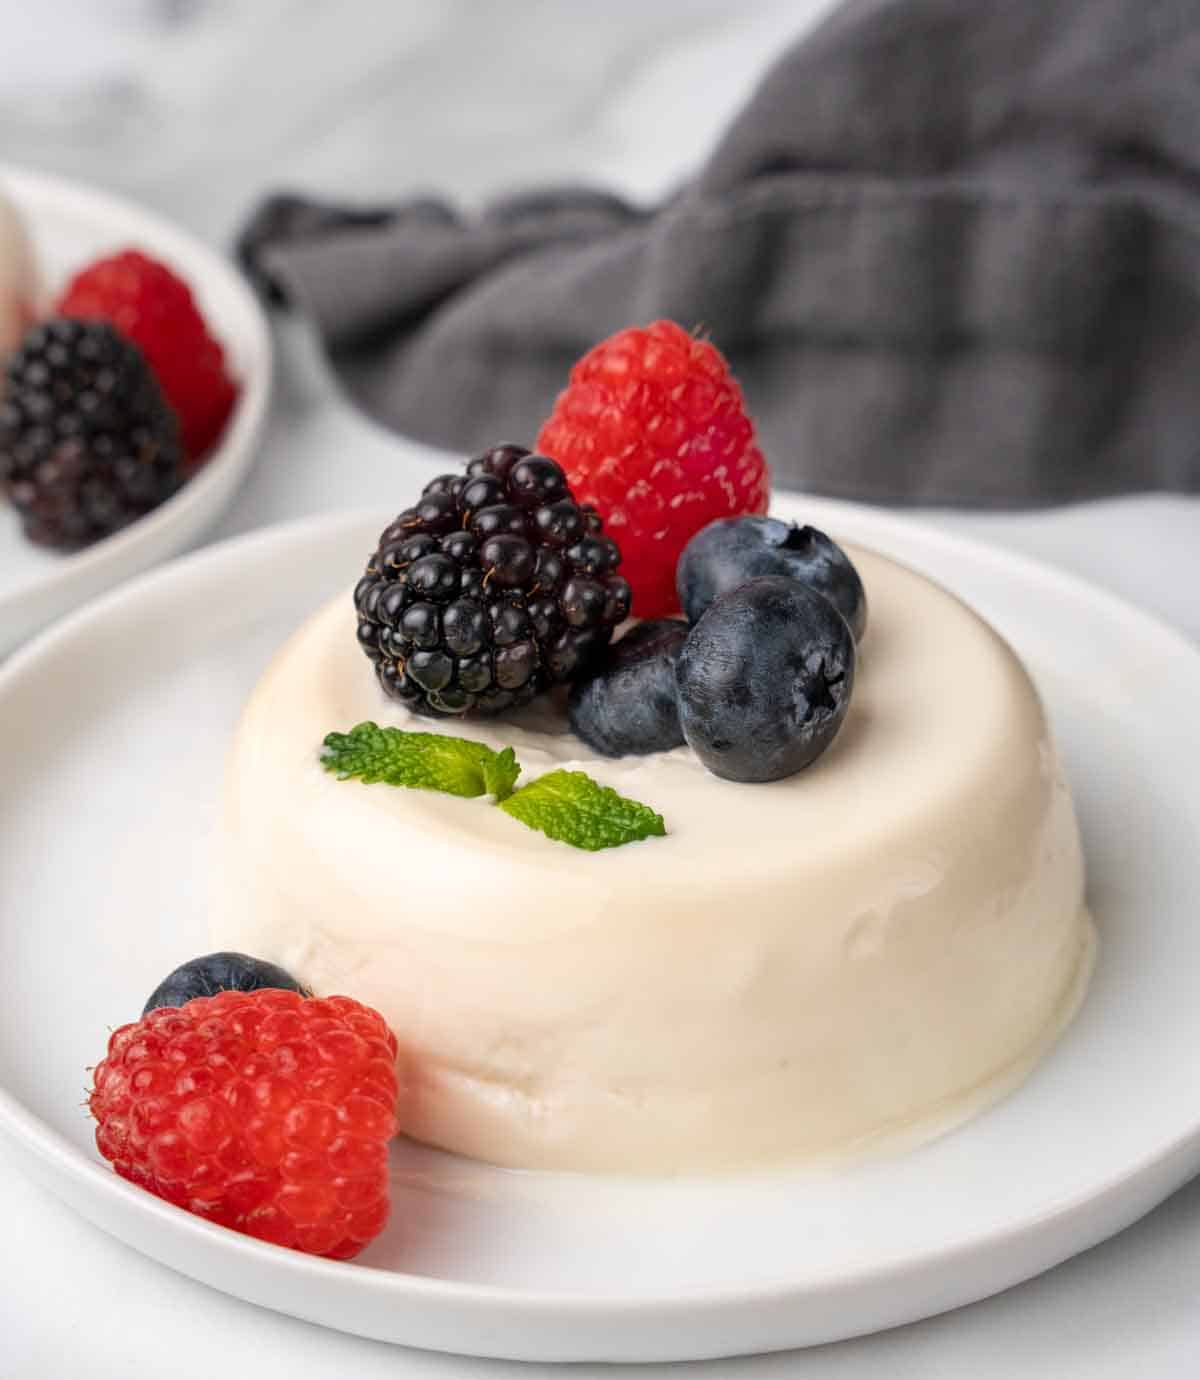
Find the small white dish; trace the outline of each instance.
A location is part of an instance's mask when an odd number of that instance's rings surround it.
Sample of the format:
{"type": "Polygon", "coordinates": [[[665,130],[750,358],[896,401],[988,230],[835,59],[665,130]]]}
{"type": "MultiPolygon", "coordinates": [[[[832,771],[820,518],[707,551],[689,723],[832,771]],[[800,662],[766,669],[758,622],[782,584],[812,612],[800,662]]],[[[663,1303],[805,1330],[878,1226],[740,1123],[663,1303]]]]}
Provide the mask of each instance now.
{"type": "Polygon", "coordinates": [[[1200,650],[1146,616],[1081,582],[1005,554],[850,505],[790,499],[778,509],[900,558],[947,584],[999,626],[1028,664],[1046,699],[1079,805],[1100,947],[1092,988],[1075,1023],[1022,1089],[958,1131],[913,1152],[832,1171],[644,1181],[512,1172],[403,1144],[393,1158],[394,1224],[354,1265],[309,1259],[207,1224],[122,1181],[98,1158],[80,1097],[111,1026],[136,1017],[148,992],[177,962],[206,950],[205,908],[224,752],[242,703],[283,637],[320,601],[349,585],[388,514],[301,523],[230,542],[138,580],[51,629],[0,670],[0,896],[0,970],[11,976],[0,1011],[0,1130],[19,1165],[93,1221],[143,1252],[227,1293],[338,1329],[407,1345],[521,1360],[680,1360],[806,1346],[914,1320],[1002,1290],[1119,1231],[1200,1170],[1200,1110],[1191,1052],[1200,1046],[1200,927],[1194,922],[1199,883],[1200,650]]]}
{"type": "Polygon", "coordinates": [[[32,545],[23,537],[15,513],[0,499],[0,656],[59,616],[127,578],[188,548],[227,509],[255,456],[269,400],[272,366],[271,336],[264,312],[234,266],[193,236],[133,204],[73,182],[0,164],[0,187],[18,207],[31,236],[46,298],[51,299],[74,273],[96,257],[125,248],[139,248],[165,261],[186,279],[213,332],[223,344],[240,393],[222,440],[198,473],[171,499],[127,528],[78,553],[62,555],[32,545]]]}

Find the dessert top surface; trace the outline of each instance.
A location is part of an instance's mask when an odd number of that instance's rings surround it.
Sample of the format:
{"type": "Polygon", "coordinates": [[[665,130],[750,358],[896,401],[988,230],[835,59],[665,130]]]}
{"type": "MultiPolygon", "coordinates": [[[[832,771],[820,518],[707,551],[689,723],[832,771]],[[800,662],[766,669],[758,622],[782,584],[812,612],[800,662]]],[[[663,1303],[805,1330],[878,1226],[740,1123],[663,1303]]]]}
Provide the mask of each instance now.
{"type": "Polygon", "coordinates": [[[811,767],[774,783],[742,785],[713,778],[687,747],[649,756],[612,759],[598,756],[568,731],[562,715],[534,708],[515,718],[458,720],[418,719],[384,697],[354,642],[354,612],[347,594],[320,611],[288,644],[264,678],[246,714],[234,785],[252,773],[270,772],[280,790],[305,794],[290,807],[298,820],[309,806],[314,829],[336,828],[347,841],[375,836],[382,820],[403,828],[406,848],[417,833],[432,860],[493,851],[536,870],[633,870],[674,886],[700,887],[728,875],[730,856],[752,852],[757,870],[794,875],[803,858],[861,857],[864,841],[909,840],[918,854],[936,853],[939,830],[954,826],[953,813],[984,795],[1010,796],[1049,770],[1045,727],[1038,699],[1024,670],[1002,639],[961,602],[920,575],[869,551],[851,549],[871,600],[871,624],[861,648],[854,696],[845,726],[831,748],[811,767]],[[463,800],[431,792],[337,780],[319,767],[319,747],[327,732],[344,731],[367,719],[412,730],[469,737],[496,749],[512,746],[524,770],[519,785],[557,767],[577,769],[662,813],[668,836],[589,856],[523,828],[480,800],[463,800]]]}

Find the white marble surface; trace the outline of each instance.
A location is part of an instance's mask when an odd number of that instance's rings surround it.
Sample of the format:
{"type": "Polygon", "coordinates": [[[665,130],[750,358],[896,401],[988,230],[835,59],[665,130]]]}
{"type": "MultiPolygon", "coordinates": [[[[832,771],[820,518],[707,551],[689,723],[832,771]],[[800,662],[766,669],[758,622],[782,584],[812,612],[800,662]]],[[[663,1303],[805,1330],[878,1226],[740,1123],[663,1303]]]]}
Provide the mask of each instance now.
{"type": "MultiPolygon", "coordinates": [[[[492,191],[551,178],[604,181],[636,196],[654,196],[693,166],[772,52],[829,0],[749,5],[732,0],[609,0],[601,7],[540,0],[404,0],[404,4],[221,0],[0,0],[6,41],[0,54],[0,148],[5,158],[71,173],[133,194],[215,239],[225,240],[258,193],[285,184],[364,199],[435,187],[469,202],[492,191]]],[[[433,1356],[360,1341],[255,1309],[172,1274],[88,1227],[0,1162],[0,1215],[8,1247],[0,1256],[0,1380],[116,1380],[145,1374],[209,1380],[213,1374],[314,1380],[328,1376],[517,1379],[550,1370],[433,1356]]],[[[1078,1380],[1195,1377],[1200,1337],[1193,1282],[1200,1272],[1200,1186],[1194,1183],[1124,1235],[1004,1296],[895,1332],[803,1353],[670,1368],[652,1373],[751,1380],[808,1375],[826,1380],[1010,1380],[1015,1376],[1078,1380]]],[[[1100,582],[1200,638],[1200,500],[1149,496],[1026,514],[922,513],[932,520],[1029,553],[1100,582]]],[[[218,537],[300,514],[390,503],[407,493],[414,462],[339,402],[303,333],[288,333],[273,426],[260,464],[218,537]]],[[[610,1376],[612,1368],[578,1367],[575,1376],[610,1376]]],[[[614,1373],[649,1377],[649,1367],[614,1373]]]]}

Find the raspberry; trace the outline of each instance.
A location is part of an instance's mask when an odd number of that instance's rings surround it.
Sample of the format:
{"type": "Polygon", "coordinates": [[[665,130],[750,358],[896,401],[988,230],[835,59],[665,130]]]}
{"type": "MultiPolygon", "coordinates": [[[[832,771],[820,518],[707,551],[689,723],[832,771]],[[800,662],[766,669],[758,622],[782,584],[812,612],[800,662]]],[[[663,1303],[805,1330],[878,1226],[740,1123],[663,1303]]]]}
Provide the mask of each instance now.
{"type": "Polygon", "coordinates": [[[137,348],[109,324],[59,318],[32,327],[9,363],[0,408],[0,488],[10,496],[30,541],[66,550],[79,549],[124,527],[169,498],[182,483],[182,457],[175,415],[164,401],[160,387],[137,348]]]}
{"type": "Polygon", "coordinates": [[[373,663],[384,692],[416,712],[428,716],[495,715],[524,705],[552,684],[571,680],[593,662],[630,611],[630,586],[615,572],[622,555],[594,511],[576,504],[557,462],[506,444],[489,450],[468,465],[465,475],[442,475],[428,483],[420,498],[385,529],[354,594],[360,646],[373,663]]]}
{"type": "Polygon", "coordinates": [[[350,1259],[383,1230],[390,1212],[387,1145],[396,1128],[396,1041],[379,1014],[348,997],[306,998],[292,991],[264,989],[196,998],[179,1007],[162,1007],[112,1033],[105,1059],[95,1068],[90,1103],[99,1151],[122,1177],[199,1216],[272,1243],[338,1259],[350,1259]]]}
{"type": "Polygon", "coordinates": [[[163,264],[138,251],[127,250],[89,265],[71,281],[55,308],[63,316],[109,320],[142,351],[179,419],[183,445],[193,466],[217,444],[234,405],[237,391],[226,370],[222,347],[210,333],[186,283],[163,264]]]}
{"type": "Polygon", "coordinates": [[[626,557],[623,571],[633,590],[633,614],[645,620],[678,613],[674,568],[689,538],[713,519],[766,511],[770,479],[738,386],[723,357],[711,343],[691,336],[672,321],[658,321],[645,328],[627,328],[597,345],[576,364],[537,440],[538,449],[560,461],[578,500],[596,506],[626,557]]]}

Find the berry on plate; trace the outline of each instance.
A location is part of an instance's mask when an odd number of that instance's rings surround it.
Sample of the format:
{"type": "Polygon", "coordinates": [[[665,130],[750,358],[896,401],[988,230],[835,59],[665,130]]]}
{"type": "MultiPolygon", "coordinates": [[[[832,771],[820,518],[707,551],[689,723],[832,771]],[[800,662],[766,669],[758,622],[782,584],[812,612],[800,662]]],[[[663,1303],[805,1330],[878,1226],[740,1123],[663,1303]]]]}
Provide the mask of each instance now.
{"type": "Polygon", "coordinates": [[[855,644],[847,622],[825,597],[790,577],[761,576],[716,599],[690,631],[679,654],[676,671],[681,725],[686,740],[706,767],[716,775],[737,782],[767,782],[789,776],[809,765],[831,745],[844,720],[852,693],[855,668],[855,644]]]}
{"type": "Polygon", "coordinates": [[[396,1041],[380,1015],[348,997],[306,998],[294,991],[264,989],[252,992],[228,991],[157,1009],[112,1033],[105,1058],[95,1068],[90,1103],[99,1151],[122,1177],[197,1215],[272,1243],[338,1259],[350,1259],[383,1230],[390,1213],[387,1145],[397,1127],[396,1041]]]}
{"type": "Polygon", "coordinates": [[[178,1007],[195,998],[212,996],[224,991],[250,992],[266,988],[289,990],[309,995],[294,978],[278,965],[237,952],[221,951],[202,956],[180,965],[158,985],[145,1004],[142,1016],[159,1007],[178,1007]]]}
{"type": "Polygon", "coordinates": [[[183,459],[175,416],[164,400],[162,390],[138,349],[109,324],[56,318],[32,327],[7,365],[7,385],[0,393],[0,487],[11,498],[30,541],[65,550],[80,549],[126,526],[170,497],[183,481],[183,459]]]}
{"type": "Polygon", "coordinates": [[[677,570],[677,590],[688,621],[697,622],[716,596],[731,591],[755,576],[782,575],[796,579],[828,598],[847,621],[856,640],[861,639],[866,627],[867,605],[864,588],[856,568],[841,547],[817,528],[792,524],[773,518],[756,516],[724,519],[711,523],[693,537],[682,554],[677,570]]]}
{"type": "Polygon", "coordinates": [[[606,756],[643,755],[676,748],[685,741],[680,727],[675,680],[675,665],[688,628],[681,620],[664,619],[638,623],[618,642],[610,646],[592,671],[573,685],[568,701],[568,719],[573,732],[594,750],[606,756]]]}
{"type": "Polygon", "coordinates": [[[576,364],[538,438],[537,447],[560,462],[578,499],[595,506],[622,547],[636,617],[650,619],[677,613],[679,607],[675,587],[675,566],[688,540],[712,519],[766,511],[770,478],[737,383],[717,348],[667,320],[646,327],[625,329],[596,346],[576,364]]]}
{"type": "Polygon", "coordinates": [[[360,643],[387,694],[418,713],[433,716],[501,713],[524,704],[553,683],[571,680],[599,654],[630,610],[630,587],[616,570],[623,557],[594,512],[577,504],[558,463],[517,446],[495,447],[470,463],[465,474],[439,476],[428,484],[420,498],[385,529],[354,594],[360,643]]]}
{"type": "Polygon", "coordinates": [[[139,347],[155,374],[166,397],[178,417],[183,444],[189,461],[197,464],[217,444],[236,401],[236,388],[226,368],[222,347],[209,330],[187,284],[167,266],[140,251],[127,250],[91,264],[74,277],[55,306],[58,314],[69,317],[108,320],[139,347]]]}

